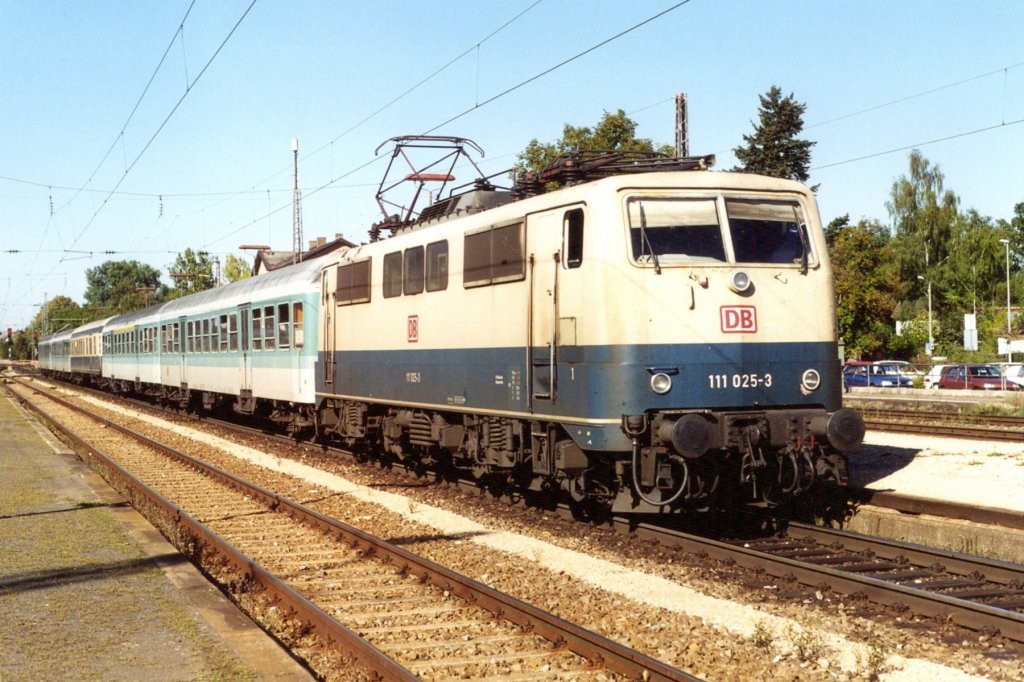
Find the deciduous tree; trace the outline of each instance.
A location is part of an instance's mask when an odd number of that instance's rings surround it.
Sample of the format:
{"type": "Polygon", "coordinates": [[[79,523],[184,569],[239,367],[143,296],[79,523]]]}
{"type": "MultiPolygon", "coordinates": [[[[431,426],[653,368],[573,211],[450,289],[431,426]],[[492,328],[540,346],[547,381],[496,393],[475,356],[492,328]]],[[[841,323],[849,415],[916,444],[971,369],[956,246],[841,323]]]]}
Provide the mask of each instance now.
{"type": "Polygon", "coordinates": [[[209,254],[204,251],[194,251],[190,248],[186,248],[183,252],[179,253],[169,273],[173,281],[173,288],[168,292],[167,299],[173,299],[207,290],[215,286],[213,262],[209,254]]]}
{"type": "Polygon", "coordinates": [[[133,311],[164,300],[167,288],[160,282],[160,272],[151,266],[133,261],[108,261],[94,268],[86,269],[87,288],[85,294],[86,307],[100,309],[96,316],[120,314],[133,311]]]}
{"type": "Polygon", "coordinates": [[[229,253],[226,257],[223,273],[224,279],[228,282],[233,282],[248,278],[252,273],[252,268],[249,262],[245,259],[229,253]]]}
{"type": "Polygon", "coordinates": [[[602,118],[595,127],[579,127],[568,124],[564,125],[562,138],[553,142],[543,143],[533,138],[524,151],[520,153],[514,171],[517,176],[531,170],[539,171],[565,152],[594,150],[609,151],[639,151],[650,152],[657,151],[670,155],[674,154],[674,149],[667,145],[662,145],[656,149],[650,138],[636,138],[637,123],[620,108],[615,114],[604,111],[602,118]]]}

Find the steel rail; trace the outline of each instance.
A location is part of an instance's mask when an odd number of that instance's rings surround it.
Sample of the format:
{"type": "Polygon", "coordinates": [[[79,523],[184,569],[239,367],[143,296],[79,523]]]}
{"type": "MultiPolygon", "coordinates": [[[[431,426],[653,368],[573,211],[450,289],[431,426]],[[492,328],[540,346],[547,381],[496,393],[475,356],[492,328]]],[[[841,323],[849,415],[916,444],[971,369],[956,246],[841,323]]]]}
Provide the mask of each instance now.
{"type": "Polygon", "coordinates": [[[942,565],[945,570],[956,575],[967,576],[979,571],[983,573],[986,579],[1002,584],[1010,584],[1016,581],[1024,583],[1024,565],[960,553],[955,551],[861,534],[852,531],[823,527],[804,523],[790,522],[787,532],[790,537],[807,537],[820,544],[841,543],[845,549],[858,551],[871,550],[878,558],[891,559],[902,558],[918,566],[942,565]]]}
{"type": "MultiPolygon", "coordinates": [[[[250,580],[288,613],[301,621],[329,647],[333,646],[342,655],[355,660],[369,672],[388,682],[410,682],[418,678],[357,634],[346,627],[214,533],[203,524],[119,465],[109,456],[91,444],[36,404],[5,388],[23,406],[33,411],[67,438],[78,451],[86,452],[119,486],[121,493],[126,495],[133,507],[139,510],[150,508],[186,531],[187,543],[179,549],[195,563],[209,551],[225,561],[236,571],[250,580]]],[[[167,448],[59,398],[44,392],[39,393],[58,404],[94,419],[132,438],[162,450],[167,448]]]]}
{"type": "Polygon", "coordinates": [[[912,423],[906,422],[884,421],[877,419],[865,419],[865,426],[867,430],[897,433],[921,434],[935,436],[967,438],[979,440],[1010,441],[1018,442],[1024,439],[1024,432],[1017,430],[1005,430],[981,427],[928,423],[912,423]]]}
{"type": "MultiPolygon", "coordinates": [[[[820,565],[749,548],[732,543],[697,536],[648,524],[641,524],[634,529],[636,536],[721,560],[731,561],[744,568],[764,571],[770,575],[781,578],[791,576],[804,585],[815,586],[826,584],[844,594],[863,594],[872,601],[882,604],[901,603],[920,615],[947,617],[957,624],[973,630],[996,631],[1013,640],[1024,642],[1024,614],[997,608],[991,606],[851,572],[825,565],[820,565]]],[[[859,536],[872,544],[875,538],[859,536]]],[[[837,533],[850,534],[846,530],[837,533]]]]}
{"type": "Polygon", "coordinates": [[[505,619],[585,658],[595,667],[603,667],[634,679],[669,682],[692,682],[700,679],[544,611],[335,519],[328,517],[276,493],[246,481],[230,473],[94,414],[59,397],[43,393],[48,398],[70,409],[90,417],[147,446],[159,450],[217,480],[258,500],[267,506],[330,534],[356,549],[381,558],[385,562],[420,577],[423,581],[459,596],[466,602],[488,610],[497,618],[505,619]]]}
{"type": "Polygon", "coordinates": [[[959,412],[922,411],[893,409],[861,409],[860,411],[863,417],[873,419],[897,419],[930,420],[934,422],[956,422],[972,424],[984,424],[1015,427],[1024,430],[1024,418],[1017,416],[1003,415],[966,414],[959,412]]]}

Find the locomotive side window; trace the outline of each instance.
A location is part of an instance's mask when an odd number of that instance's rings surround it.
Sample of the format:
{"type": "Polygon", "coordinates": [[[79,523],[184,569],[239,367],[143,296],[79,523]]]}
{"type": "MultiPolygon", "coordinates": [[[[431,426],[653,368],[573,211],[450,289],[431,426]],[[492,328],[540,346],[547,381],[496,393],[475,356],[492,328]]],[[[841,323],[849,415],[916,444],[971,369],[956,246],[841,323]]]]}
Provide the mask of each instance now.
{"type": "Polygon", "coordinates": [[[428,244],[426,248],[426,290],[429,292],[446,290],[448,282],[448,244],[446,240],[428,244]]]}
{"type": "Polygon", "coordinates": [[[465,234],[464,274],[464,284],[466,288],[520,280],[525,278],[525,261],[523,255],[523,223],[519,222],[509,225],[491,227],[465,234]]]}
{"type": "Polygon", "coordinates": [[[422,246],[410,248],[406,250],[404,256],[404,266],[403,293],[407,295],[412,295],[422,293],[424,289],[424,248],[422,246]]]}
{"type": "Polygon", "coordinates": [[[384,255],[383,272],[383,297],[388,298],[400,296],[402,292],[403,266],[403,255],[401,251],[398,251],[384,255]]]}
{"type": "Polygon", "coordinates": [[[573,209],[566,212],[563,222],[563,252],[565,256],[565,267],[571,269],[580,267],[583,259],[584,219],[583,209],[573,209]]]}
{"type": "Polygon", "coordinates": [[[803,263],[810,257],[806,229],[801,208],[796,202],[782,201],[726,199],[726,207],[736,261],[742,263],[761,263],[793,265],[803,263]]]}
{"type": "Polygon", "coordinates": [[[639,263],[652,263],[657,267],[659,262],[726,262],[726,257],[715,199],[671,199],[631,198],[628,203],[629,229],[633,260],[639,263]]]}
{"type": "Polygon", "coordinates": [[[341,305],[370,302],[370,289],[371,259],[360,261],[338,267],[337,276],[336,303],[341,305]]]}

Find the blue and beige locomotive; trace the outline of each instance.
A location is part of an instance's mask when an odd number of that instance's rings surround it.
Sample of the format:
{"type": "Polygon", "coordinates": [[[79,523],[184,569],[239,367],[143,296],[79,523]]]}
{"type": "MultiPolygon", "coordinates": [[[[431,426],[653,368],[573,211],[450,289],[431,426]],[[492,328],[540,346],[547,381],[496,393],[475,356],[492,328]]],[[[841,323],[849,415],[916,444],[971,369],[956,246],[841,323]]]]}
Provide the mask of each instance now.
{"type": "Polygon", "coordinates": [[[569,155],[507,193],[484,184],[425,209],[415,220],[400,221],[392,237],[341,252],[323,271],[317,382],[318,422],[323,433],[354,446],[372,441],[397,458],[468,472],[499,489],[562,491],[586,508],[623,513],[658,513],[748,502],[770,504],[808,490],[817,481],[845,482],[845,452],[859,445],[865,429],[858,414],[842,407],[831,268],[813,194],[796,182],[744,174],[708,172],[708,158],[666,161],[609,155],[569,155]]]}
{"type": "MultiPolygon", "coordinates": [[[[492,490],[531,495],[540,500],[570,499],[584,511],[648,514],[777,502],[802,494],[820,481],[845,483],[845,454],[863,439],[863,421],[842,406],[831,269],[814,196],[798,182],[708,170],[710,158],[667,159],[616,154],[574,154],[502,191],[482,179],[415,214],[411,208],[373,228],[371,243],[339,249],[331,255],[99,323],[84,336],[103,341],[82,347],[102,355],[100,384],[146,393],[200,409],[227,406],[315,431],[322,439],[450,475],[468,474],[492,490]]],[[[66,362],[67,334],[40,342],[41,367],[63,374],[84,362],[66,362]]],[[[400,142],[450,142],[462,151],[460,138],[395,138],[400,142]]],[[[427,173],[412,173],[421,188],[427,173]]]]}

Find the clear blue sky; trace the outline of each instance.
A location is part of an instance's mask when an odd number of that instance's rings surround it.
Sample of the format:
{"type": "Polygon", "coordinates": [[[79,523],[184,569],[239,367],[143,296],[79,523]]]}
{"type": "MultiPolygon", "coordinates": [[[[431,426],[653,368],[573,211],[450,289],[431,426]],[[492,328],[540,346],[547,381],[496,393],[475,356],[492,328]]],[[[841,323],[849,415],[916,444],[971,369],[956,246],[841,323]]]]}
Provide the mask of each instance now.
{"type": "Polygon", "coordinates": [[[304,237],[343,235],[359,242],[380,214],[373,198],[384,164],[372,163],[376,147],[391,136],[428,132],[471,138],[487,152],[481,167],[490,174],[511,166],[530,139],[557,140],[564,124],[593,125],[605,110],[625,109],[639,124],[638,134],[669,145],[674,140],[674,93],[689,93],[691,151],[717,154],[719,170],[734,166],[732,151],[753,128],[759,96],[775,84],[807,105],[805,137],[814,140],[811,183],[818,183],[823,221],[845,214],[888,221],[885,204],[892,181],[906,171],[909,148],[916,146],[945,173],[946,187],[984,215],[1009,219],[1024,190],[1024,1],[833,2],[825,0],[694,0],[490,102],[496,96],[676,5],[677,0],[303,1],[248,0],[192,0],[60,2],[0,0],[0,326],[23,327],[46,298],[64,294],[82,302],[86,270],[110,259],[137,259],[167,272],[177,253],[191,246],[223,257],[247,242],[291,249],[292,137],[299,138],[304,237]]]}

